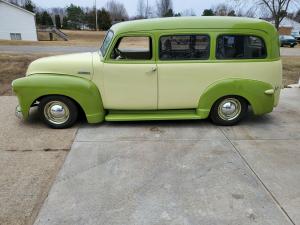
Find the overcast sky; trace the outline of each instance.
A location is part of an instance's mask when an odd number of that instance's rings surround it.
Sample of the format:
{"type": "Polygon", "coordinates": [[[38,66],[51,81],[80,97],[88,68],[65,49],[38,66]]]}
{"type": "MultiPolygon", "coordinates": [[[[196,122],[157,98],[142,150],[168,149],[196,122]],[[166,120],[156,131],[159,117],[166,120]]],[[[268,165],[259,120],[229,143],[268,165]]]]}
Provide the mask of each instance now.
{"type": "MultiPolygon", "coordinates": [[[[185,10],[185,9],[189,9],[192,8],[197,15],[200,15],[204,9],[209,8],[219,3],[226,1],[227,0],[173,0],[173,7],[176,13],[177,12],[181,12],[185,10]]],[[[76,5],[92,7],[94,4],[94,0],[34,0],[32,1],[42,8],[63,7],[64,7],[72,3],[76,5]]],[[[137,9],[137,4],[138,0],[117,0],[120,2],[124,3],[125,6],[129,15],[133,17],[136,13],[137,9]]],[[[106,5],[107,0],[97,0],[97,3],[98,7],[102,7],[106,5]]],[[[149,4],[151,5],[155,5],[156,0],[149,0],[149,4]]]]}

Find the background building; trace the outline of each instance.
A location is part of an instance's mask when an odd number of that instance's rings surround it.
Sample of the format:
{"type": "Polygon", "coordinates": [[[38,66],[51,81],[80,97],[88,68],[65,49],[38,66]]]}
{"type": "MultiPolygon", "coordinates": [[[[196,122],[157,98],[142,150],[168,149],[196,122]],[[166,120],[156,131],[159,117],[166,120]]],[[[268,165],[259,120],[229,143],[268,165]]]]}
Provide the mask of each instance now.
{"type": "Polygon", "coordinates": [[[37,35],[35,19],[35,14],[22,8],[3,0],[0,0],[0,39],[9,40],[22,40],[37,41],[37,35]]]}

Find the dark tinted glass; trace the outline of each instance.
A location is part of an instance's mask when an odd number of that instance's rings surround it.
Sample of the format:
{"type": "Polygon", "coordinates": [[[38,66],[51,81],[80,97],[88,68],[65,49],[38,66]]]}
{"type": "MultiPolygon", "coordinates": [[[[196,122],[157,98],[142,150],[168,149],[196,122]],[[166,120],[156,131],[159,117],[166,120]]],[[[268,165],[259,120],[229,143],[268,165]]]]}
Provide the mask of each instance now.
{"type": "Polygon", "coordinates": [[[210,41],[208,35],[175,35],[173,36],[164,36],[160,38],[160,50],[159,54],[161,60],[197,60],[201,59],[203,60],[209,58],[210,46],[210,41]]]}
{"type": "Polygon", "coordinates": [[[267,55],[266,47],[264,41],[260,38],[255,36],[237,35],[223,35],[218,37],[217,42],[217,47],[216,58],[219,59],[254,59],[265,58],[267,55]]]}

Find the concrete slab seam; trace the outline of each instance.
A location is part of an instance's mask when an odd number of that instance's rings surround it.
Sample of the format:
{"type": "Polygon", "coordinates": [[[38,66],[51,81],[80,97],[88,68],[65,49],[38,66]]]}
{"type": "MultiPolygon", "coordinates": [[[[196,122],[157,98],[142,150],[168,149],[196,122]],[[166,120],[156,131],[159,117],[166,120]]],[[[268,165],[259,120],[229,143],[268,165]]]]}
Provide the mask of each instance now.
{"type": "Polygon", "coordinates": [[[243,156],[234,144],[226,135],[223,130],[219,128],[220,129],[222,133],[228,141],[231,146],[232,144],[232,146],[234,150],[239,156],[245,164],[259,181],[263,187],[273,200],[290,222],[294,225],[296,225],[296,224],[288,214],[287,212],[276,198],[271,191],[264,183],[262,180],[244,157],[243,156]]]}

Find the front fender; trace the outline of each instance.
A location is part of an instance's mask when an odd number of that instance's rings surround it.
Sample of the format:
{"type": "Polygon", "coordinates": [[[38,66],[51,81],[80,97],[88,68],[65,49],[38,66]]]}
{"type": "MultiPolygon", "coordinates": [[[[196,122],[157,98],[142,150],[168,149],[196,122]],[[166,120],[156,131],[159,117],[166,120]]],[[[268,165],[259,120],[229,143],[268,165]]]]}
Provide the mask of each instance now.
{"type": "Polygon", "coordinates": [[[89,123],[96,123],[104,121],[105,112],[100,94],[98,89],[94,83],[89,80],[79,77],[65,75],[43,74],[41,75],[37,74],[15,80],[14,80],[12,84],[13,90],[16,94],[18,98],[21,109],[24,119],[28,119],[30,108],[34,102],[38,99],[43,96],[52,95],[61,95],[66,96],[74,100],[80,105],[84,112],[89,123]]]}
{"type": "Polygon", "coordinates": [[[200,98],[198,106],[197,113],[203,118],[207,118],[213,105],[216,101],[222,97],[231,95],[240,96],[246,99],[250,104],[252,108],[255,115],[260,115],[271,112],[274,106],[274,94],[264,93],[268,90],[273,90],[272,85],[261,81],[246,79],[227,79],[218,81],[209,86],[203,93],[200,98]]]}

